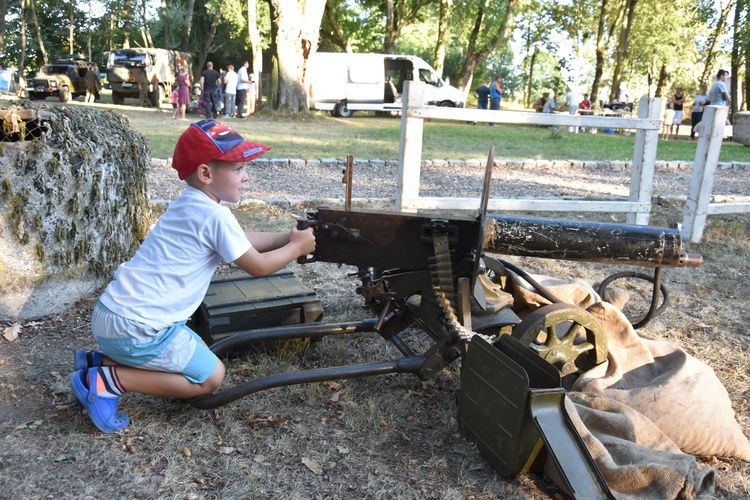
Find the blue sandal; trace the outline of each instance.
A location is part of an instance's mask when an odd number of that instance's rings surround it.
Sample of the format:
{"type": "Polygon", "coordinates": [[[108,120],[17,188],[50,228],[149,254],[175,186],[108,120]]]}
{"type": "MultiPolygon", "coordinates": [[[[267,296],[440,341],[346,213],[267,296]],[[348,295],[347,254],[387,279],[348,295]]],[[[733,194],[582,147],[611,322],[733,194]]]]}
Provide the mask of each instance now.
{"type": "Polygon", "coordinates": [[[90,351],[82,350],[74,350],[74,371],[83,370],[88,370],[88,368],[102,366],[104,357],[103,353],[94,350],[90,351]],[[87,355],[89,351],[91,354],[92,360],[92,364],[88,366],[87,355]]]}
{"type": "Polygon", "coordinates": [[[70,377],[72,389],[78,401],[87,409],[89,416],[93,422],[102,432],[109,433],[115,433],[125,428],[129,423],[129,418],[124,414],[117,411],[117,406],[119,401],[119,397],[99,397],[95,390],[91,391],[90,387],[96,387],[99,374],[98,367],[93,367],[88,369],[89,387],[85,385],[86,370],[78,370],[72,373],[70,377]]]}

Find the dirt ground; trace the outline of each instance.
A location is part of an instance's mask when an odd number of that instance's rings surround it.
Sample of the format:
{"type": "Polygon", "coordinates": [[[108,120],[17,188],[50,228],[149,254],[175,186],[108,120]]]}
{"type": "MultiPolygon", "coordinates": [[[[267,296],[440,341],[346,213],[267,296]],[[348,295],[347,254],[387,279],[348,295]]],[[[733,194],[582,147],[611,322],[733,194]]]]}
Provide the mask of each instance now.
{"type": "MultiPolygon", "coordinates": [[[[459,430],[455,415],[461,374],[457,362],[426,383],[409,374],[300,385],[259,392],[216,410],[196,410],[184,402],[132,394],[123,398],[119,408],[130,416],[131,426],[115,436],[99,433],[75,402],[68,384],[73,348],[95,348],[89,329],[89,316],[97,297],[90,297],[63,314],[21,324],[18,340],[10,342],[0,337],[0,497],[5,498],[341,498],[440,498],[447,499],[546,498],[557,495],[553,484],[536,475],[502,479],[459,430]]],[[[711,216],[703,243],[686,248],[703,255],[705,262],[700,268],[666,270],[664,279],[671,295],[671,307],[639,333],[670,341],[711,366],[727,389],[744,434],[750,435],[750,364],[747,327],[750,322],[750,293],[744,282],[750,274],[750,224],[746,216],[711,216]]],[[[244,380],[282,371],[382,359],[396,352],[377,336],[365,335],[331,337],[307,346],[229,359],[225,388],[244,380]]],[[[357,283],[344,270],[328,263],[294,268],[302,282],[314,289],[323,302],[327,322],[369,318],[355,290],[357,283]]],[[[750,468],[746,462],[724,457],[699,457],[700,462],[717,470],[717,498],[747,498],[750,494],[750,468]]],[[[510,257],[513,262],[530,272],[566,277],[601,279],[618,270],[608,266],[510,257]]],[[[238,211],[243,222],[267,227],[288,226],[305,206],[287,208],[271,207],[238,211]]],[[[658,199],[652,224],[661,226],[681,217],[681,205],[658,199]]]]}

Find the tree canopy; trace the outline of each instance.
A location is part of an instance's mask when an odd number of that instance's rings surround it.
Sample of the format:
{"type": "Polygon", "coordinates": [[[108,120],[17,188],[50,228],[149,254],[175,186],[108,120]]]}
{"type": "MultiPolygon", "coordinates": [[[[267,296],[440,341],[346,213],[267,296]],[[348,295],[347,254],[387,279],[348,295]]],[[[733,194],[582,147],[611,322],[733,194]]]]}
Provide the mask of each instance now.
{"type": "Polygon", "coordinates": [[[305,109],[304,77],[306,61],[314,50],[416,54],[432,64],[443,77],[470,95],[475,83],[501,74],[509,97],[528,105],[544,91],[559,92],[567,85],[596,99],[610,100],[621,85],[628,88],[631,97],[666,95],[679,83],[691,94],[702,84],[711,84],[719,67],[732,70],[733,111],[747,108],[745,88],[750,87],[748,53],[750,46],[749,0],[566,0],[49,0],[0,0],[0,63],[30,75],[47,61],[77,53],[102,65],[109,50],[122,47],[161,47],[191,52],[196,74],[210,59],[218,69],[249,59],[253,72],[270,74],[272,107],[296,112],[305,109]]]}

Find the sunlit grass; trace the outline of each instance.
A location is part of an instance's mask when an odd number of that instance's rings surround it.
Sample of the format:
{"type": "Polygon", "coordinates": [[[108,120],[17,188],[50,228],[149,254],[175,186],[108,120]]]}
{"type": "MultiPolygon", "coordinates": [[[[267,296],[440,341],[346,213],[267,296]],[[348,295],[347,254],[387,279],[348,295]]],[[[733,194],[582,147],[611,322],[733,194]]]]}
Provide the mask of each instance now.
{"type": "MultiPolygon", "coordinates": [[[[492,126],[462,122],[427,121],[424,125],[422,158],[457,159],[486,158],[490,146],[495,145],[495,158],[600,161],[627,161],[632,159],[635,135],[592,133],[571,134],[565,131],[556,138],[547,127],[499,124],[492,126]]],[[[247,139],[271,145],[268,158],[345,158],[348,154],[361,159],[393,160],[398,158],[401,121],[399,117],[358,113],[350,119],[336,118],[324,113],[315,112],[290,117],[262,113],[244,120],[228,120],[247,139]]],[[[201,118],[191,114],[185,122],[171,120],[171,113],[134,108],[120,111],[129,117],[132,126],[150,140],[153,157],[170,158],[178,136],[190,122],[201,118]]],[[[698,141],[673,140],[658,142],[657,160],[672,161],[693,161],[698,141]]],[[[722,147],[720,162],[750,162],[750,149],[739,144],[725,141],[722,147]]]]}

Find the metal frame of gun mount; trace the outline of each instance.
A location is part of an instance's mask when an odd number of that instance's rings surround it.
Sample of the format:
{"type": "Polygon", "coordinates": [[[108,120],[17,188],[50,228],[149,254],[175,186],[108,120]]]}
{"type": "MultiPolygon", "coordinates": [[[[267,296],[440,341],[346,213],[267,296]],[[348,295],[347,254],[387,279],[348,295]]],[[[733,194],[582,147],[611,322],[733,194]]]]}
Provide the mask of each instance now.
{"type": "MultiPolygon", "coordinates": [[[[666,308],[668,296],[660,278],[662,267],[700,266],[702,257],[682,251],[681,235],[678,229],[578,221],[537,219],[486,214],[493,159],[492,150],[487,166],[479,215],[475,217],[445,217],[436,215],[320,208],[298,223],[300,228],[315,227],[317,247],[312,255],[299,259],[300,264],[319,261],[356,266],[360,284],[356,290],[375,314],[374,318],[362,321],[330,324],[304,324],[239,332],[210,346],[217,355],[224,355],[251,344],[290,339],[311,339],[334,335],[375,332],[394,345],[403,357],[374,363],[324,368],[277,374],[249,381],[213,394],[192,399],[191,404],[198,408],[215,408],[257,391],[294,384],[395,373],[412,373],[425,381],[463,354],[467,343],[476,332],[492,337],[509,332],[530,347],[540,329],[554,329],[555,324],[571,320],[585,330],[595,356],[588,356],[577,347],[553,362],[564,376],[582,369],[580,361],[599,361],[607,351],[602,333],[589,325],[589,314],[574,306],[566,306],[521,270],[509,263],[491,258],[484,251],[502,254],[639,266],[657,268],[653,277],[638,273],[619,273],[603,281],[598,291],[603,295],[604,287],[616,279],[629,275],[651,281],[655,285],[650,311],[638,319],[641,325],[666,308]],[[553,304],[535,315],[535,321],[522,323],[488,277],[491,272],[495,274],[513,272],[522,277],[553,304]],[[398,335],[411,325],[417,325],[429,335],[432,345],[423,352],[416,352],[398,335]]],[[[343,178],[351,182],[351,172],[343,178]]]]}
{"type": "MultiPolygon", "coordinates": [[[[397,373],[412,373],[424,381],[466,353],[471,339],[478,334],[494,343],[509,333],[516,344],[540,355],[560,377],[571,376],[606,360],[606,338],[597,321],[585,310],[562,302],[516,266],[485,254],[492,253],[656,268],[653,276],[637,273],[618,273],[603,281],[598,291],[602,297],[607,284],[623,277],[643,278],[653,283],[653,295],[648,313],[631,321],[640,327],[666,308],[669,296],[661,282],[662,267],[700,266],[702,257],[683,252],[679,229],[561,220],[534,219],[486,214],[494,149],[490,151],[478,217],[447,217],[437,215],[350,210],[351,188],[347,190],[346,210],[321,207],[299,223],[299,228],[315,227],[316,248],[313,254],[299,260],[302,264],[319,261],[356,266],[357,291],[374,314],[369,320],[328,324],[303,324],[239,332],[209,346],[219,356],[256,344],[291,339],[317,339],[325,336],[376,332],[395,347],[401,357],[371,363],[328,367],[276,374],[250,380],[211,395],[190,399],[192,406],[205,409],[219,407],[254,392],[287,385],[397,373]],[[498,284],[512,272],[522,278],[553,304],[539,308],[522,321],[512,309],[512,297],[498,284]],[[411,326],[426,334],[428,348],[417,348],[406,342],[401,334],[411,326]]],[[[539,403],[544,398],[531,397],[531,413],[544,438],[544,422],[533,415],[559,411],[560,396],[556,403],[539,403]]],[[[607,496],[596,479],[586,486],[607,496]]],[[[351,183],[351,160],[343,178],[351,183]]],[[[557,432],[555,424],[547,424],[547,432],[557,432]]],[[[589,459],[586,470],[593,470],[589,459]]]]}

